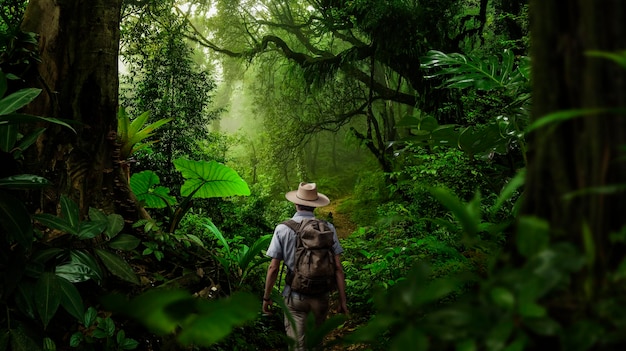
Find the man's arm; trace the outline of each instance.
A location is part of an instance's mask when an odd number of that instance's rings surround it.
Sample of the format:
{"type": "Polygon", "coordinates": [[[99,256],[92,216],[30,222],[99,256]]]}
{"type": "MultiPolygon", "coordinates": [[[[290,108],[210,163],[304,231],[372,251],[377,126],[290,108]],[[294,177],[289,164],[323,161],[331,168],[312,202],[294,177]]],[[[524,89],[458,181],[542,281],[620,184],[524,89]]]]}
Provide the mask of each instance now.
{"type": "Polygon", "coordinates": [[[271,315],[270,307],[272,303],[271,300],[271,295],[273,287],[277,279],[281,260],[276,258],[272,258],[269,265],[267,273],[264,292],[263,299],[263,312],[271,315]]]}
{"type": "Polygon", "coordinates": [[[338,312],[343,313],[347,315],[349,312],[347,306],[347,301],[345,287],[345,274],[341,262],[341,255],[335,255],[335,267],[336,265],[335,274],[336,280],[339,297],[339,301],[338,312]]]}

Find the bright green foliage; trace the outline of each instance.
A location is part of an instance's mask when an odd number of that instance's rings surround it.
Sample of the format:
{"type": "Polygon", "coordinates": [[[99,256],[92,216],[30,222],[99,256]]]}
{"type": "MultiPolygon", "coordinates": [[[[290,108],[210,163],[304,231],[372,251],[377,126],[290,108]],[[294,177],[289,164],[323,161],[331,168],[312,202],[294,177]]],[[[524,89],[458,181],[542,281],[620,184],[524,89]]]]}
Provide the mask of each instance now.
{"type": "Polygon", "coordinates": [[[154,140],[147,142],[141,142],[145,139],[152,137],[156,129],[171,121],[171,118],[167,119],[163,118],[144,127],[150,115],[149,111],[144,112],[131,121],[130,117],[126,112],[125,107],[120,107],[118,114],[118,141],[121,145],[120,156],[121,160],[126,160],[137,151],[147,147],[151,144],[158,142],[154,140]]]}
{"type": "MultiPolygon", "coordinates": [[[[181,195],[189,199],[194,198],[201,198],[224,197],[241,195],[245,196],[250,195],[250,191],[246,183],[235,171],[228,167],[214,161],[207,162],[203,161],[193,161],[182,159],[176,159],[174,163],[183,176],[185,181],[181,188],[181,195]]],[[[169,195],[169,189],[164,187],[153,187],[161,181],[153,171],[144,171],[134,174],[131,178],[131,187],[139,199],[146,202],[147,207],[152,208],[161,208],[175,204],[175,199],[169,195]]]]}
{"type": "Polygon", "coordinates": [[[514,96],[523,93],[528,93],[530,76],[530,61],[528,57],[516,58],[512,50],[505,50],[500,57],[496,56],[481,58],[463,55],[456,53],[448,54],[432,50],[422,60],[422,69],[442,68],[427,79],[438,76],[446,76],[450,77],[441,84],[445,87],[462,89],[470,87],[482,90],[506,89],[512,91],[514,96]]]}
{"type": "MultiPolygon", "coordinates": [[[[560,335],[569,350],[578,342],[598,338],[600,330],[597,325],[589,324],[580,338],[570,339],[574,330],[566,330],[555,320],[549,316],[541,301],[562,289],[561,285],[568,280],[570,274],[582,268],[585,261],[571,245],[561,243],[547,244],[548,225],[540,220],[528,219],[519,229],[522,237],[532,236],[543,245],[531,240],[520,240],[517,247],[529,261],[519,268],[496,268],[487,278],[471,282],[461,276],[449,278],[434,279],[426,266],[416,266],[406,280],[398,284],[385,293],[377,295],[378,312],[371,322],[346,338],[352,342],[371,342],[375,344],[384,333],[390,338],[389,342],[391,350],[402,350],[417,344],[424,350],[435,350],[454,347],[458,350],[475,349],[502,350],[513,350],[539,347],[530,336],[534,333],[547,336],[560,335]],[[466,294],[461,300],[447,298],[466,283],[477,284],[478,294],[466,294]]],[[[579,350],[587,349],[591,344],[586,342],[573,348],[579,350]]],[[[458,217],[466,210],[453,206],[458,217]]]]}
{"type": "Polygon", "coordinates": [[[181,195],[185,197],[176,209],[171,208],[177,203],[169,195],[169,189],[162,187],[152,187],[159,183],[159,178],[151,171],[145,171],[133,175],[130,182],[131,188],[138,198],[155,208],[167,207],[169,220],[168,227],[169,233],[174,233],[183,217],[191,208],[193,198],[205,198],[224,197],[240,195],[250,195],[250,191],[246,182],[232,169],[214,161],[207,162],[203,161],[192,161],[180,158],[174,161],[176,167],[181,173],[185,181],[181,188],[181,195]]]}
{"type": "Polygon", "coordinates": [[[161,182],[159,178],[153,171],[141,171],[143,172],[136,173],[131,176],[130,183],[131,188],[137,197],[138,200],[143,202],[146,208],[163,208],[177,204],[176,203],[176,199],[169,194],[170,189],[160,186],[155,186],[161,182]]]}
{"type": "Polygon", "coordinates": [[[251,194],[247,184],[235,171],[228,167],[213,161],[208,162],[200,161],[192,161],[184,159],[178,159],[173,162],[177,170],[181,172],[184,178],[186,179],[181,188],[181,195],[186,196],[202,198],[236,196],[247,196],[251,194]]]}
{"type": "Polygon", "coordinates": [[[230,282],[231,277],[236,280],[238,288],[244,281],[252,269],[270,260],[270,258],[266,257],[259,258],[258,255],[267,248],[272,237],[272,234],[263,235],[254,242],[251,247],[244,244],[236,248],[232,248],[228,241],[214,224],[210,220],[206,220],[204,225],[218,240],[223,247],[215,257],[221,265],[223,269],[228,276],[230,282]]]}
{"type": "Polygon", "coordinates": [[[156,289],[140,295],[129,301],[124,297],[115,295],[107,297],[104,304],[111,310],[131,316],[140,321],[150,330],[159,335],[175,334],[178,341],[184,345],[196,345],[209,346],[219,341],[228,335],[233,329],[257,318],[259,302],[258,298],[246,293],[236,293],[225,299],[212,301],[195,298],[186,292],[179,290],[156,289]]]}
{"type": "Polygon", "coordinates": [[[124,13],[121,25],[122,44],[120,54],[127,70],[121,77],[120,96],[121,103],[132,115],[148,111],[152,112],[146,123],[169,119],[173,120],[154,132],[154,138],[159,140],[158,148],[146,148],[134,155],[138,162],[132,166],[137,170],[158,170],[165,186],[172,188],[180,184],[180,175],[174,168],[172,161],[178,158],[224,160],[222,155],[208,154],[205,150],[205,141],[215,141],[209,133],[209,123],[217,118],[221,110],[210,105],[212,101],[212,92],[215,88],[215,82],[211,74],[210,63],[204,59],[204,53],[199,52],[197,57],[203,59],[195,61],[196,50],[186,41],[183,21],[179,19],[173,9],[176,2],[170,0],[142,3],[129,3],[123,8],[124,13]]]}
{"type": "Polygon", "coordinates": [[[528,124],[530,96],[530,60],[526,57],[516,57],[511,50],[505,50],[501,56],[476,57],[457,53],[447,54],[437,51],[431,51],[422,60],[422,67],[432,72],[429,78],[446,78],[440,86],[449,89],[462,89],[466,91],[486,91],[495,94],[487,104],[485,111],[488,115],[479,119],[484,122],[478,125],[460,128],[453,125],[440,126],[430,121],[425,128],[413,118],[405,119],[401,124],[406,127],[419,129],[418,135],[409,139],[436,145],[456,146],[471,155],[482,155],[494,153],[507,154],[516,149],[520,149],[524,161],[526,148],[523,132],[528,124]]]}

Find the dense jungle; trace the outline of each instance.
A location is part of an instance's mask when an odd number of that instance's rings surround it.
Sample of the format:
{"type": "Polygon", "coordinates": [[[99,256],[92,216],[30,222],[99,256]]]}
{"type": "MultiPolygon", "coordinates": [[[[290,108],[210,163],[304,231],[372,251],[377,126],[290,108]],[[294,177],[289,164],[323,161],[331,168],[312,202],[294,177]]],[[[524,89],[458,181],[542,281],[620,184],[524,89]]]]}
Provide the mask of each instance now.
{"type": "Polygon", "coordinates": [[[265,254],[276,226],[296,212],[284,195],[302,182],[314,182],[332,203],[316,210],[316,216],[335,224],[341,244],[349,315],[339,314],[334,304],[325,324],[307,329],[307,347],[328,350],[453,350],[457,351],[618,350],[626,348],[626,199],[626,5],[620,0],[91,0],[0,0],[0,350],[286,350],[290,344],[283,327],[282,273],[272,296],[275,314],[262,314],[261,305],[269,259],[265,254]]]}

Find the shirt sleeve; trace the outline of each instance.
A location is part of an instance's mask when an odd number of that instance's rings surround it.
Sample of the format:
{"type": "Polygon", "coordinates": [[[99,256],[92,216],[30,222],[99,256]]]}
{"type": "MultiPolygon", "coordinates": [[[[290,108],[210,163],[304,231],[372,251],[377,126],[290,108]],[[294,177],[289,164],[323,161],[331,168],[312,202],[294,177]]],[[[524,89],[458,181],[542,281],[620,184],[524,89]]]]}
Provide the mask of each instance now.
{"type": "Polygon", "coordinates": [[[329,225],[333,232],[334,242],[332,249],[333,249],[333,253],[336,255],[342,254],[344,251],[339,241],[335,227],[331,224],[329,222],[329,225]]]}
{"type": "Polygon", "coordinates": [[[275,228],[273,236],[271,240],[268,248],[266,252],[266,256],[277,259],[284,260],[283,251],[284,253],[283,246],[283,239],[287,231],[287,226],[280,224],[275,228]]]}

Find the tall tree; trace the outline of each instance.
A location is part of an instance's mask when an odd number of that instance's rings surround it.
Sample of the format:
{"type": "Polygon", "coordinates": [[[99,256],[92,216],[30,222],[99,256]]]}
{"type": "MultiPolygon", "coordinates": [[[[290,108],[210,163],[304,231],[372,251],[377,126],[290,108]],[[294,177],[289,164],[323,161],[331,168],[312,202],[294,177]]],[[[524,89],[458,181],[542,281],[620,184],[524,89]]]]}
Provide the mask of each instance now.
{"type": "Polygon", "coordinates": [[[136,6],[127,6],[123,11],[121,56],[129,74],[122,75],[122,104],[135,114],[150,110],[150,119],[154,121],[165,118],[174,120],[154,132],[155,137],[159,142],[159,150],[149,154],[137,155],[141,165],[134,170],[157,169],[166,185],[179,185],[183,181],[171,162],[178,157],[185,157],[194,159],[215,158],[215,155],[207,155],[201,146],[202,142],[212,139],[208,130],[209,122],[218,118],[219,110],[209,111],[208,107],[212,101],[211,93],[215,87],[210,68],[206,64],[203,70],[192,59],[193,50],[181,32],[186,23],[172,12],[173,1],[169,0],[136,6]]]}
{"type": "Polygon", "coordinates": [[[36,70],[27,78],[32,86],[39,86],[44,90],[39,98],[29,106],[27,113],[75,121],[76,134],[61,128],[49,128],[39,140],[35,152],[31,152],[27,164],[31,172],[43,175],[57,185],[40,199],[46,211],[54,212],[60,193],[68,194],[78,202],[84,214],[90,206],[123,213],[124,209],[134,211],[135,206],[125,182],[121,177],[116,159],[116,132],[117,128],[119,28],[122,0],[65,1],[33,0],[28,5],[22,26],[23,30],[37,33],[39,37],[39,49],[41,61],[36,70]]]}
{"type": "Polygon", "coordinates": [[[623,147],[626,143],[626,68],[622,51],[621,66],[605,58],[626,48],[626,3],[619,0],[580,0],[576,1],[534,0],[530,4],[532,23],[533,95],[532,115],[534,120],[559,111],[569,111],[559,116],[577,116],[563,122],[539,129],[531,135],[528,162],[526,198],[523,210],[524,214],[543,218],[549,222],[553,240],[574,242],[586,258],[586,268],[574,277],[566,295],[553,302],[553,310],[561,321],[570,326],[581,319],[599,312],[593,308],[598,300],[615,291],[615,280],[610,278],[626,253],[625,241],[615,240],[613,234],[623,232],[625,223],[619,211],[626,207],[626,197],[623,191],[623,185],[626,178],[626,163],[623,157],[623,147]]]}

